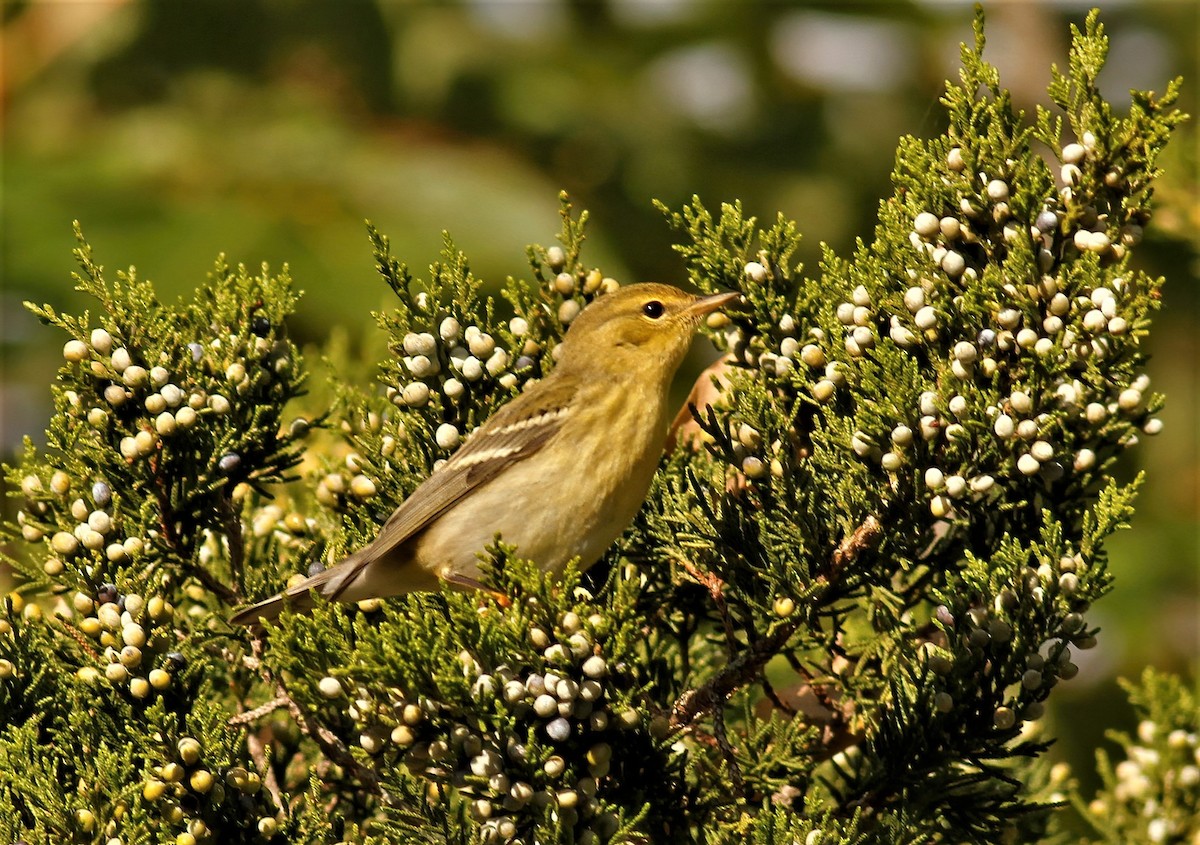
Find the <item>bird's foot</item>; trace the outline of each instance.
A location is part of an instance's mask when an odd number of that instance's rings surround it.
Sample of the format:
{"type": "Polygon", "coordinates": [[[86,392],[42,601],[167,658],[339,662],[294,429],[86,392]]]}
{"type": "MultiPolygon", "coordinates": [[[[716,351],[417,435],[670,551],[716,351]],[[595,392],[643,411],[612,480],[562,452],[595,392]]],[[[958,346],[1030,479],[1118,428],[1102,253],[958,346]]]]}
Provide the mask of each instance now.
{"type": "Polygon", "coordinates": [[[448,573],[442,576],[445,582],[456,588],[473,590],[487,594],[496,604],[505,609],[512,607],[512,599],[508,595],[492,589],[478,580],[456,573],[448,573]]]}

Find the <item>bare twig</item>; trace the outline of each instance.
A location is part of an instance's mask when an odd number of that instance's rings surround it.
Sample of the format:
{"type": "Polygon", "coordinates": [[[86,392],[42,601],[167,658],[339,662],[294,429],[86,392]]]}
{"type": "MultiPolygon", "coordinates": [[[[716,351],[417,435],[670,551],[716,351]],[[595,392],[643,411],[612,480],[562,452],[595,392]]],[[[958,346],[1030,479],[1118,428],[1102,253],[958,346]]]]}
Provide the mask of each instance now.
{"type": "Polygon", "coordinates": [[[70,637],[94,660],[99,660],[100,656],[92,647],[86,636],[73,625],[69,622],[65,620],[61,620],[62,627],[70,637]]]}
{"type": "Polygon", "coordinates": [[[756,712],[762,717],[766,717],[772,709],[769,705],[773,702],[775,707],[783,706],[790,714],[800,717],[804,722],[820,731],[810,752],[814,760],[825,760],[848,747],[858,744],[864,736],[853,729],[852,724],[855,709],[853,700],[839,701],[830,686],[809,681],[801,682],[776,694],[779,698],[760,702],[756,707],[756,712]]]}
{"type": "Polygon", "coordinates": [[[287,697],[279,696],[251,710],[242,712],[231,718],[228,723],[232,726],[248,724],[257,720],[291,703],[287,697]]]}
{"type": "Polygon", "coordinates": [[[882,532],[882,527],[878,519],[873,515],[868,515],[864,520],[849,537],[844,538],[832,555],[830,569],[822,578],[830,583],[834,582],[840,578],[841,572],[844,567],[858,558],[861,553],[875,544],[882,532]]]}
{"type": "MultiPolygon", "coordinates": [[[[755,679],[769,660],[781,650],[802,623],[798,620],[777,625],[764,637],[752,643],[705,683],[682,694],[673,706],[669,725],[672,732],[684,729],[702,715],[713,711],[720,706],[737,690],[755,679]]],[[[846,566],[856,560],[861,553],[875,544],[882,532],[882,526],[874,515],[867,517],[850,536],[846,537],[832,554],[828,571],[817,577],[818,582],[831,586],[839,580],[846,566]]]]}
{"type": "MultiPolygon", "coordinates": [[[[260,774],[263,783],[274,800],[276,806],[285,811],[289,809],[284,800],[275,771],[269,764],[266,752],[266,746],[260,733],[253,730],[247,730],[247,749],[251,758],[260,774]]],[[[289,700],[282,697],[276,698],[252,710],[239,713],[228,721],[231,726],[239,726],[248,725],[288,704],[289,700]]],[[[261,672],[262,667],[261,660],[255,655],[242,654],[242,664],[253,672],[261,672]]],[[[235,655],[228,649],[223,649],[222,656],[228,662],[233,662],[235,655]]]]}
{"type": "MultiPolygon", "coordinates": [[[[255,636],[252,641],[253,654],[243,656],[242,661],[246,667],[259,673],[265,682],[276,689],[276,700],[269,702],[270,710],[286,707],[302,731],[318,745],[326,758],[339,766],[357,780],[366,790],[375,795],[388,799],[375,772],[359,763],[340,739],[327,728],[317,723],[297,705],[281,679],[274,677],[261,660],[262,639],[255,636]]],[[[257,710],[263,710],[267,704],[257,710]]]]}
{"type": "Polygon", "coordinates": [[[745,798],[745,785],[743,776],[734,751],[728,740],[723,712],[718,709],[714,714],[713,722],[715,739],[728,767],[734,788],[739,796],[745,798]]]}
{"type": "Polygon", "coordinates": [[[226,605],[237,605],[240,601],[238,595],[227,585],[218,580],[203,565],[191,565],[184,561],[187,570],[197,578],[205,588],[219,597],[226,605]]]}
{"type": "Polygon", "coordinates": [[[732,620],[729,614],[728,607],[724,594],[725,582],[716,573],[702,571],[689,560],[676,555],[676,558],[691,576],[702,586],[706,588],[715,605],[722,622],[728,646],[731,654],[738,644],[733,629],[732,620]]]}
{"type": "Polygon", "coordinates": [[[773,706],[791,716],[795,716],[798,711],[796,708],[783,701],[774,688],[774,687],[764,673],[760,679],[760,683],[767,698],[771,702],[773,706]]]}
{"type": "Polygon", "coordinates": [[[358,780],[367,791],[379,796],[383,796],[383,790],[375,772],[359,763],[350,753],[348,749],[332,731],[322,725],[315,723],[290,697],[283,682],[278,680],[278,690],[282,696],[289,696],[288,709],[302,731],[317,743],[324,755],[358,780]]]}
{"type": "Polygon", "coordinates": [[[162,535],[174,551],[178,552],[179,541],[171,518],[172,512],[170,501],[170,495],[160,471],[161,443],[159,443],[157,452],[150,457],[149,464],[154,477],[156,498],[159,506],[159,516],[162,535]]]}
{"type": "Polygon", "coordinates": [[[227,496],[221,496],[219,505],[220,517],[228,542],[230,558],[230,567],[233,584],[233,590],[239,598],[242,586],[242,576],[244,561],[244,548],[242,532],[242,523],[239,515],[233,507],[232,499],[227,496]]]}
{"type": "Polygon", "coordinates": [[[701,686],[688,690],[682,694],[673,706],[669,726],[672,731],[678,731],[687,727],[700,716],[714,710],[721,705],[738,689],[752,681],[772,656],[782,648],[799,626],[797,621],[776,626],[765,636],[740,653],[720,671],[701,686]]]}
{"type": "Polygon", "coordinates": [[[274,770],[268,763],[264,743],[260,735],[252,731],[247,734],[247,745],[249,753],[257,768],[262,774],[263,784],[271,795],[277,807],[287,812],[288,808],[285,802],[274,770]]]}

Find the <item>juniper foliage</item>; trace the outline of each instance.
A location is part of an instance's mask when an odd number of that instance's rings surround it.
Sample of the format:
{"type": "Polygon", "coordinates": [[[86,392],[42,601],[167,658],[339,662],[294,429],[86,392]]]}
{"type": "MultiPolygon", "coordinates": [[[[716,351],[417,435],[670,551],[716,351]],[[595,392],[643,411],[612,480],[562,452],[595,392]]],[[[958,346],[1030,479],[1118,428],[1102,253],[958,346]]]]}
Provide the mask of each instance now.
{"type": "MultiPolygon", "coordinates": [[[[696,288],[743,291],[746,304],[708,326],[723,359],[693,392],[695,419],[681,426],[637,521],[598,566],[553,582],[501,542],[487,552],[492,595],[424,594],[285,615],[268,633],[231,628],[228,612],[352,551],[497,407],[554,367],[555,347],[577,312],[617,283],[584,262],[585,219],[564,202],[559,246],[529,249],[530,280],[509,280],[497,304],[450,240],[426,279],[416,279],[371,228],[376,267],[396,301],[377,321],[390,342],[375,388],[339,380],[329,415],[304,416],[305,363],[285,332],[298,296],[287,273],[218,264],[192,303],[162,304],[132,270],[109,282],[80,235],[78,286],[99,302],[98,315],[32,311],[68,335],[44,450],[31,446],[7,473],[22,507],[8,533],[28,545],[10,561],[23,579],[0,620],[0,835],[35,842],[819,843],[1040,841],[1052,838],[1062,776],[1045,771],[1039,718],[1052,687],[1076,674],[1071,651],[1097,645],[1087,610],[1112,587],[1103,542],[1131,518],[1134,487],[1112,479],[1115,458],[1158,425],[1141,352],[1161,283],[1128,264],[1147,222],[1156,157],[1179,121],[1176,81],[1160,97],[1135,91],[1129,114],[1117,117],[1095,88],[1108,43],[1094,13],[1075,35],[1066,71],[1053,73],[1048,108],[1026,121],[983,58],[982,20],[943,99],[950,128],[936,139],[903,138],[874,237],[845,259],[827,249],[816,277],[791,262],[800,234],[784,217],[763,229],[736,204],[663,209],[696,288]]],[[[1133,808],[1101,829],[1111,842],[1141,822],[1133,808]]],[[[1170,692],[1147,693],[1149,706],[1195,707],[1170,692]]]]}
{"type": "Polygon", "coordinates": [[[1115,763],[1105,750],[1097,750],[1097,760],[1103,786],[1086,805],[1076,789],[1072,801],[1097,834],[1099,843],[1195,842],[1200,830],[1200,702],[1178,677],[1147,668],[1137,683],[1122,682],[1139,719],[1134,734],[1111,730],[1108,737],[1120,747],[1124,758],[1115,763]]]}

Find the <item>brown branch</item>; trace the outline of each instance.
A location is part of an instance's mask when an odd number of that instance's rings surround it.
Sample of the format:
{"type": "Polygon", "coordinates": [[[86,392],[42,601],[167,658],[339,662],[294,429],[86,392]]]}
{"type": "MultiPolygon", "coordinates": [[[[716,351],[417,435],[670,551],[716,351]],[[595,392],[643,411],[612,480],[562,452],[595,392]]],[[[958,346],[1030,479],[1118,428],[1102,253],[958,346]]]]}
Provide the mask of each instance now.
{"type": "MultiPolygon", "coordinates": [[[[827,760],[835,754],[861,742],[864,734],[854,731],[855,702],[851,699],[839,700],[828,685],[806,680],[786,689],[777,696],[789,714],[799,717],[811,727],[819,730],[808,753],[816,761],[827,760]]],[[[765,699],[756,705],[755,711],[761,719],[769,717],[773,707],[781,706],[765,699]]]]}
{"type": "Polygon", "coordinates": [[[878,519],[873,515],[869,515],[856,529],[852,535],[843,539],[832,556],[830,569],[826,576],[820,576],[830,583],[837,581],[844,567],[856,560],[863,551],[873,546],[882,533],[882,527],[878,519]]]}
{"type": "MultiPolygon", "coordinates": [[[[158,452],[149,459],[155,482],[155,494],[159,509],[159,519],[162,535],[171,551],[185,569],[196,577],[206,589],[215,594],[226,604],[233,606],[241,602],[238,593],[218,580],[201,565],[193,563],[183,552],[178,535],[175,529],[169,491],[163,478],[159,473],[161,446],[160,442],[158,452]]],[[[231,541],[231,557],[233,553],[234,545],[231,541]]],[[[240,530],[238,536],[240,542],[240,530]]]]}
{"type": "MultiPolygon", "coordinates": [[[[162,444],[160,440],[157,445],[158,451],[148,460],[155,483],[155,493],[159,508],[159,518],[162,535],[172,549],[178,553],[178,539],[171,518],[170,496],[163,478],[159,473],[162,444]]],[[[151,430],[143,427],[147,431],[151,430]]]]}
{"type": "Polygon", "coordinates": [[[267,684],[275,688],[278,705],[272,706],[271,710],[285,707],[303,732],[319,746],[326,759],[338,765],[358,781],[367,791],[382,798],[386,801],[388,797],[384,791],[375,772],[359,763],[336,735],[327,728],[313,721],[294,701],[282,680],[274,677],[261,659],[262,639],[256,636],[252,641],[253,654],[242,656],[243,664],[260,675],[267,684]]]}
{"type": "Polygon", "coordinates": [[[93,648],[88,638],[77,627],[64,619],[59,621],[68,635],[94,660],[99,660],[101,655],[93,648]]]}
{"type": "Polygon", "coordinates": [[[269,792],[278,808],[286,811],[288,808],[284,800],[275,771],[268,763],[265,748],[265,744],[258,733],[252,731],[247,734],[247,745],[250,756],[261,773],[262,782],[269,792]]]}
{"type": "MultiPolygon", "coordinates": [[[[263,783],[274,800],[276,806],[282,810],[287,810],[274,768],[269,765],[266,752],[266,746],[260,733],[248,729],[247,736],[247,750],[259,773],[263,783]]],[[[246,725],[271,713],[288,703],[286,698],[277,698],[249,711],[242,712],[229,719],[228,725],[236,727],[246,725]]],[[[245,667],[260,674],[263,666],[257,656],[243,655],[242,662],[245,667]]],[[[233,653],[228,649],[222,649],[222,657],[231,664],[234,660],[233,653]]]]}
{"type": "Polygon", "coordinates": [[[187,570],[197,578],[206,589],[215,594],[227,605],[236,605],[240,603],[238,596],[231,588],[219,581],[202,565],[190,565],[187,561],[183,561],[187,570]]]}
{"type": "Polygon", "coordinates": [[[245,725],[257,720],[281,708],[290,704],[290,699],[282,695],[251,710],[242,712],[230,718],[228,722],[231,726],[245,725]]]}
{"type": "Polygon", "coordinates": [[[735,691],[751,682],[774,654],[782,648],[799,626],[797,621],[776,626],[764,637],[739,654],[720,671],[700,687],[690,689],[683,693],[673,706],[669,726],[672,733],[684,729],[702,715],[711,711],[724,703],[735,691]]]}
{"type": "Polygon", "coordinates": [[[797,656],[794,652],[789,651],[784,654],[785,658],[791,667],[797,674],[806,679],[811,680],[812,674],[797,656]]]}
{"type": "Polygon", "coordinates": [[[240,600],[245,551],[242,530],[242,523],[240,517],[233,507],[232,501],[230,497],[222,495],[219,501],[220,516],[228,542],[230,558],[230,567],[233,584],[233,590],[240,600]]]}
{"type": "Polygon", "coordinates": [[[387,798],[375,772],[360,764],[336,735],[323,725],[317,724],[291,699],[283,682],[278,680],[278,690],[281,695],[289,698],[287,708],[303,732],[316,742],[328,760],[335,763],[358,780],[366,790],[375,795],[387,798]]]}
{"type": "Polygon", "coordinates": [[[746,799],[744,779],[733,748],[729,742],[727,735],[724,717],[719,709],[713,713],[714,735],[729,770],[734,789],[741,798],[746,799]]]}
{"type": "Polygon", "coordinates": [[[790,716],[795,716],[798,712],[796,708],[785,702],[780,697],[774,687],[764,673],[760,679],[760,684],[763,689],[764,693],[773,706],[782,711],[790,716]]]}
{"type": "MultiPolygon", "coordinates": [[[[765,637],[754,642],[702,685],[685,691],[674,704],[669,724],[670,731],[676,732],[689,726],[702,715],[713,711],[720,706],[737,690],[753,681],[772,657],[781,650],[800,626],[801,620],[776,625],[765,637]]],[[[858,558],[861,553],[875,544],[882,532],[882,526],[874,515],[867,517],[850,536],[844,538],[832,555],[827,572],[817,577],[817,581],[828,588],[839,580],[846,566],[858,558]]]]}
{"type": "Polygon", "coordinates": [[[676,556],[677,560],[696,581],[708,591],[721,619],[730,653],[738,646],[724,593],[725,581],[713,572],[703,572],[690,561],[680,556],[676,556]]]}

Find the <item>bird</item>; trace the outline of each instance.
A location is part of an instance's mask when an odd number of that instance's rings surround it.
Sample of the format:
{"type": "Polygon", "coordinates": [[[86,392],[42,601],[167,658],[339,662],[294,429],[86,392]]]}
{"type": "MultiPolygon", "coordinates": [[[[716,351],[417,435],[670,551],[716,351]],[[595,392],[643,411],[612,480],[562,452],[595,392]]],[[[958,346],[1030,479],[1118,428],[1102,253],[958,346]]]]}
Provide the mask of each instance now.
{"type": "Polygon", "coordinates": [[[351,602],[443,588],[480,589],[480,555],[498,537],[542,570],[558,576],[573,559],[582,570],[594,563],[627,527],[642,504],[662,455],[670,418],[669,386],[704,318],[741,295],[733,291],[698,297],[666,284],[644,283],[624,286],[596,298],[571,321],[552,371],[494,412],[451,457],[398,506],[371,543],[336,564],[271,597],[236,612],[229,622],[242,625],[273,620],[286,607],[299,612],[313,608],[315,592],[329,600],[351,602]]]}

